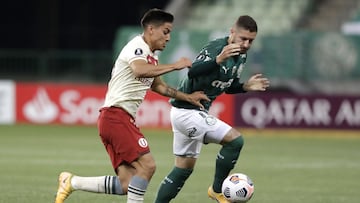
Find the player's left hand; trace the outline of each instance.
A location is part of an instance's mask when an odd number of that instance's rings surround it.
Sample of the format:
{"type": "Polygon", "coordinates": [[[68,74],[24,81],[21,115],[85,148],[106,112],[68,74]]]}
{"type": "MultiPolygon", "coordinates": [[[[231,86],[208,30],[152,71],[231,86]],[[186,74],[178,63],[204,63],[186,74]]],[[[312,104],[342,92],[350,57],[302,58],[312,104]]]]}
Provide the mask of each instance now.
{"type": "Polygon", "coordinates": [[[243,87],[245,91],[265,91],[270,85],[270,81],[266,78],[261,75],[263,74],[256,74],[249,78],[249,80],[245,83],[244,83],[243,87]]]}
{"type": "Polygon", "coordinates": [[[201,108],[202,109],[204,109],[204,107],[201,103],[202,100],[207,101],[209,102],[210,100],[207,96],[203,91],[198,91],[194,92],[190,94],[189,95],[189,100],[188,102],[192,103],[192,104],[197,106],[201,108]]]}

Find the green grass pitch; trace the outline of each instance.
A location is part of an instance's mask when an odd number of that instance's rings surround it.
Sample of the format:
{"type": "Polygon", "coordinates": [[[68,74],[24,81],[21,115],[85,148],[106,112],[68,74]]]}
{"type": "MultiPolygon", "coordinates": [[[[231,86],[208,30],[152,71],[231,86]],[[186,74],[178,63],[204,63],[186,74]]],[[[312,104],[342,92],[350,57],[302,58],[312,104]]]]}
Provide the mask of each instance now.
{"type": "MultiPolygon", "coordinates": [[[[240,129],[245,138],[245,145],[241,153],[240,158],[233,172],[241,172],[250,176],[255,183],[255,192],[253,198],[248,202],[257,203],[356,203],[360,202],[360,131],[286,130],[260,130],[240,129]]],[[[57,176],[62,171],[69,171],[78,175],[87,176],[114,175],[111,165],[104,148],[97,134],[97,130],[95,126],[82,127],[78,126],[56,126],[17,125],[9,126],[5,125],[0,127],[0,203],[18,203],[27,202],[46,203],[53,202],[57,186],[57,176]]],[[[210,144],[203,147],[201,155],[194,171],[182,190],[173,203],[215,203],[207,197],[207,189],[213,177],[216,152],[220,149],[218,145],[210,144]]],[[[149,186],[145,199],[145,203],[152,203],[157,189],[161,180],[173,166],[174,159],[172,153],[172,135],[169,129],[158,130],[154,129],[144,129],[143,132],[149,141],[151,149],[157,163],[157,170],[149,186]]],[[[74,192],[66,202],[71,203],[85,202],[89,203],[102,202],[111,203],[126,202],[126,197],[82,192],[74,192]]]]}

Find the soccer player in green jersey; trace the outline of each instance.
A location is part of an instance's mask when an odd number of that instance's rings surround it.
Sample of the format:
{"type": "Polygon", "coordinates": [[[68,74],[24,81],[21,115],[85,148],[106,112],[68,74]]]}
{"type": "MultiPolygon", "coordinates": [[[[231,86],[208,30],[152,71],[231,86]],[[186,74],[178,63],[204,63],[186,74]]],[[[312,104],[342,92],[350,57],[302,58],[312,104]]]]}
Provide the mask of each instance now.
{"type": "Polygon", "coordinates": [[[252,17],[245,15],[239,17],[234,25],[230,30],[229,36],[211,41],[203,48],[192,65],[192,67],[180,85],[178,89],[189,94],[195,91],[204,91],[211,101],[202,103],[205,109],[200,109],[196,106],[187,102],[174,99],[170,101],[172,105],[171,114],[171,120],[174,137],[173,142],[173,152],[175,156],[175,166],[164,179],[161,184],[158,191],[155,203],[168,203],[176,196],[183,186],[185,182],[192,173],[203,144],[214,143],[222,145],[216,159],[214,180],[208,191],[208,196],[220,203],[228,202],[222,194],[221,189],[223,180],[227,177],[236,164],[241,150],[243,146],[243,138],[240,132],[221,120],[208,114],[208,111],[212,103],[217,97],[223,93],[230,94],[242,93],[250,91],[265,91],[269,86],[269,80],[260,74],[256,74],[252,76],[244,83],[240,83],[240,77],[246,61],[247,56],[247,52],[250,48],[257,34],[257,23],[252,17]]]}

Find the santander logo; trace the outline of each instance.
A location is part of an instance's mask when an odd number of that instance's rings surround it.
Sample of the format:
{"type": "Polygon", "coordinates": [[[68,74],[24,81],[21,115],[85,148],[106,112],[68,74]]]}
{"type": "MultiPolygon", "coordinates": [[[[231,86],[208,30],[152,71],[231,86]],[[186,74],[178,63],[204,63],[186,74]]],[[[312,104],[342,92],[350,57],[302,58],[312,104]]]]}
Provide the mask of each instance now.
{"type": "Polygon", "coordinates": [[[34,97],[23,106],[23,112],[27,119],[35,123],[46,123],[51,122],[55,120],[58,114],[59,110],[56,104],[50,100],[48,95],[46,91],[43,87],[39,87],[34,97]]]}
{"type": "Polygon", "coordinates": [[[43,124],[52,123],[75,124],[96,124],[99,113],[99,110],[103,104],[104,98],[105,87],[91,86],[68,86],[56,85],[34,86],[28,87],[24,85],[17,90],[21,91],[17,93],[18,104],[20,108],[21,112],[18,116],[18,119],[34,123],[43,124]]]}

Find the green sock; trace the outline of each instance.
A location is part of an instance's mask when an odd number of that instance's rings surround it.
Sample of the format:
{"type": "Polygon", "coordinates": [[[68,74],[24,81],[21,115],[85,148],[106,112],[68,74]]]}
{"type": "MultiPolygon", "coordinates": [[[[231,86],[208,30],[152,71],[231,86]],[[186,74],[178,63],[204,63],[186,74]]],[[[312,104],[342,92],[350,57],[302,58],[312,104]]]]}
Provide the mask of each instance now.
{"type": "Polygon", "coordinates": [[[217,156],[216,163],[215,175],[213,185],[213,189],[216,193],[220,193],[221,191],[222,184],[224,180],[229,174],[230,172],[234,167],[238,158],[244,142],[242,136],[240,136],[230,142],[223,145],[220,151],[217,156]]]}
{"type": "Polygon", "coordinates": [[[155,200],[155,203],[166,203],[170,202],[170,200],[176,197],[176,196],[183,186],[188,177],[190,176],[193,170],[194,169],[185,169],[174,167],[172,171],[166,176],[162,182],[158,191],[157,196],[155,200]]]}

